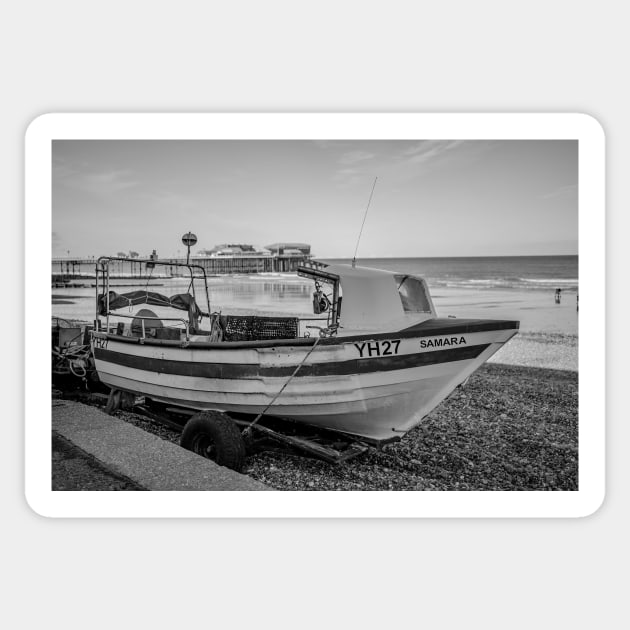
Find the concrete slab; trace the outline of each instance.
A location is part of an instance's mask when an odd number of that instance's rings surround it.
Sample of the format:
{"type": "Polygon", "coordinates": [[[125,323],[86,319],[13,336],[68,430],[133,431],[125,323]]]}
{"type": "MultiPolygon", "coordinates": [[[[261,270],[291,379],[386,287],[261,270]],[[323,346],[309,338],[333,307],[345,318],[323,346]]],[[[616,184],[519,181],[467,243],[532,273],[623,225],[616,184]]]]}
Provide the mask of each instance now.
{"type": "Polygon", "coordinates": [[[76,446],[90,454],[110,469],[133,480],[148,490],[161,491],[228,491],[239,490],[250,491],[273,490],[263,484],[239,473],[218,465],[211,461],[140,429],[118,418],[108,415],[96,408],[72,401],[54,400],[52,411],[52,428],[76,446]]]}

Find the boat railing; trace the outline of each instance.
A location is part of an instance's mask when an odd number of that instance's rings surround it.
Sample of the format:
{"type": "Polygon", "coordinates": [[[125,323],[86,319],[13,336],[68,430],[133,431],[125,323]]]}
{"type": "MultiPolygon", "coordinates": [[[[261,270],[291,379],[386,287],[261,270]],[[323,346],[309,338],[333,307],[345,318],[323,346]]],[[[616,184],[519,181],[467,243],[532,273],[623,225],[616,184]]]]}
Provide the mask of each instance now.
{"type": "MultiPolygon", "coordinates": [[[[183,323],[187,342],[190,338],[190,321],[183,318],[160,317],[156,316],[144,316],[135,314],[129,315],[117,313],[107,313],[107,316],[111,315],[117,317],[126,318],[140,321],[142,333],[142,338],[146,338],[146,332],[145,321],[149,320],[158,321],[170,321],[183,323]]],[[[108,329],[109,331],[109,324],[108,329]]]]}
{"type": "MultiPolygon", "coordinates": [[[[101,294],[105,296],[106,326],[109,330],[109,321],[110,315],[136,318],[142,321],[143,317],[135,315],[123,315],[111,312],[109,300],[110,294],[110,269],[109,264],[114,261],[125,262],[132,262],[140,265],[145,264],[147,269],[153,269],[157,266],[176,267],[188,268],[190,281],[189,292],[196,303],[195,281],[202,282],[205,292],[206,312],[199,308],[201,314],[209,317],[211,312],[209,291],[206,271],[203,266],[192,263],[181,263],[169,261],[162,261],[156,258],[144,259],[130,259],[118,257],[102,256],[96,262],[96,300],[97,308],[96,319],[100,321],[98,309],[99,299],[99,289],[103,289],[101,294]]],[[[187,342],[191,333],[191,322],[181,318],[162,318],[156,317],[153,319],[163,319],[169,321],[179,321],[184,323],[187,342]]],[[[143,322],[142,328],[144,337],[145,331],[143,322]]],[[[152,319],[146,315],[144,319],[152,319]]],[[[197,332],[193,329],[193,333],[197,332]]]]}

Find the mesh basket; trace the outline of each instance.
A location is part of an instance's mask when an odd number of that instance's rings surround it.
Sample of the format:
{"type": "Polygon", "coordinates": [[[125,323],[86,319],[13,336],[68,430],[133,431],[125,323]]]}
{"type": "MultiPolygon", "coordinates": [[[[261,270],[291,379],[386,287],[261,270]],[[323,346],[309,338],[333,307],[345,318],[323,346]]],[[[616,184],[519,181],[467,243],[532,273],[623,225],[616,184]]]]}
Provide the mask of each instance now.
{"type": "Polygon", "coordinates": [[[255,316],[221,316],[221,322],[224,332],[224,340],[229,341],[249,341],[275,339],[286,339],[297,338],[298,334],[298,318],[263,317],[255,316]]]}

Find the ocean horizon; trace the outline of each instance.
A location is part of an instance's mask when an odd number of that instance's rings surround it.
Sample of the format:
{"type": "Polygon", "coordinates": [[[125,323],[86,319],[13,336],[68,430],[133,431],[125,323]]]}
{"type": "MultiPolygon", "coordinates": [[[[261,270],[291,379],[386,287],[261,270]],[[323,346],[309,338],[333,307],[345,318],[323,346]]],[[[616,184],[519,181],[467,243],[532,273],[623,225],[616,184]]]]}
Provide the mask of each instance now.
{"type": "MultiPolygon", "coordinates": [[[[356,259],[356,265],[378,268],[390,271],[419,275],[425,278],[430,286],[457,288],[482,288],[548,290],[578,291],[578,255],[534,255],[532,256],[483,256],[449,257],[360,257],[356,259]]],[[[268,272],[256,274],[224,274],[228,277],[294,277],[296,272],[268,272]]],[[[330,264],[351,264],[352,258],[329,258],[314,256],[314,260],[330,264]]],[[[92,263],[73,266],[74,273],[85,275],[94,275],[94,267],[92,263]]],[[[155,273],[154,279],[162,278],[165,274],[155,273]]],[[[193,255],[191,262],[196,261],[193,255]]]]}
{"type": "MultiPolygon", "coordinates": [[[[357,266],[367,266],[385,269],[389,271],[404,272],[423,276],[430,286],[440,287],[463,288],[557,290],[578,291],[578,255],[536,255],[534,256],[485,256],[463,257],[443,257],[357,258],[356,262],[357,266]]],[[[350,264],[352,258],[316,258],[331,264],[350,264]]]]}

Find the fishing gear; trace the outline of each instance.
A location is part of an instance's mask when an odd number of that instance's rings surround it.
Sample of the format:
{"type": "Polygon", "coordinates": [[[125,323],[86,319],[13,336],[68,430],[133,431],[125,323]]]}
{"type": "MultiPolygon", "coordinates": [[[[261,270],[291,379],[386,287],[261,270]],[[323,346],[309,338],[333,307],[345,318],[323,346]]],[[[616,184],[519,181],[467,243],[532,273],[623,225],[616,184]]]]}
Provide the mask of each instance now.
{"type": "Polygon", "coordinates": [[[331,306],[331,302],[327,295],[323,291],[319,282],[315,280],[315,291],[313,294],[313,310],[314,314],[321,314],[327,312],[331,306]]]}

